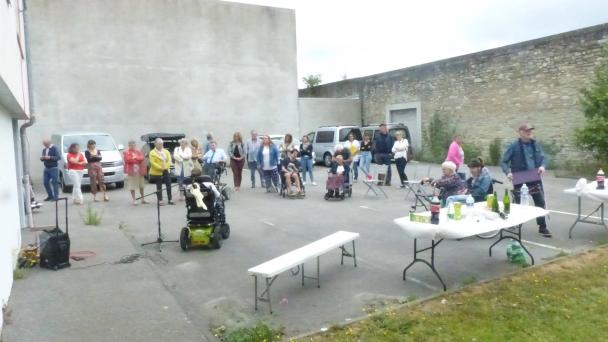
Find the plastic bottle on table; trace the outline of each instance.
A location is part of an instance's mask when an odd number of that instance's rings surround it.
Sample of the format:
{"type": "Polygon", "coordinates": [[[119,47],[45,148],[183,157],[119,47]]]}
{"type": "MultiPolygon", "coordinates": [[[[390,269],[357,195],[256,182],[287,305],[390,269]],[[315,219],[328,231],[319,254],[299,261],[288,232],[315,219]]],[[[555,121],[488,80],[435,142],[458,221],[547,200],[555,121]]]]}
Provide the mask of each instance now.
{"type": "Polygon", "coordinates": [[[524,183],[520,190],[521,191],[520,204],[523,206],[528,206],[529,204],[529,190],[526,184],[524,183]]]}
{"type": "Polygon", "coordinates": [[[440,202],[437,196],[434,196],[431,202],[431,208],[430,206],[431,216],[431,223],[434,224],[439,224],[440,204],[440,202]]]}
{"type": "Polygon", "coordinates": [[[474,206],[474,199],[471,194],[469,194],[466,199],[466,205],[467,209],[472,209],[474,206]]]}
{"type": "Polygon", "coordinates": [[[455,217],[455,210],[453,201],[450,200],[448,203],[448,209],[447,213],[448,219],[449,219],[453,220],[455,217]]]}

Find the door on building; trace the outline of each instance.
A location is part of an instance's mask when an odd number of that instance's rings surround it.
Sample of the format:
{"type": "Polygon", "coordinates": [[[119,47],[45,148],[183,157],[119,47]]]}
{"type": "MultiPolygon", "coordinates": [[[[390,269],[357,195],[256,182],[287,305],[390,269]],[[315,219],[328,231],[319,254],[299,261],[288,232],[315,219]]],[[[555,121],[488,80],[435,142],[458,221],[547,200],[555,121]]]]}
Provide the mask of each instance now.
{"type": "Polygon", "coordinates": [[[408,127],[411,137],[412,141],[410,143],[415,153],[420,153],[422,146],[422,137],[421,126],[419,120],[419,114],[416,108],[408,108],[402,109],[390,110],[390,123],[402,123],[408,127]]]}

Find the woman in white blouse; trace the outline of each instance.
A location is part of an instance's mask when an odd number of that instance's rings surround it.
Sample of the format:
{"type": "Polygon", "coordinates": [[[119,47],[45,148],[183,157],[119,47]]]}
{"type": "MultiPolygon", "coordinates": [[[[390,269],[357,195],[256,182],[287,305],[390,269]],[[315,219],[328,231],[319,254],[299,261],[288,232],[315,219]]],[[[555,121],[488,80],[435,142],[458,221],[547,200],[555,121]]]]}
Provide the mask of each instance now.
{"type": "Polygon", "coordinates": [[[397,131],[395,135],[395,141],[392,148],[392,152],[394,156],[396,167],[400,178],[401,184],[401,188],[405,188],[405,183],[408,179],[405,173],[405,169],[407,162],[407,154],[409,146],[408,140],[404,138],[404,135],[402,131],[397,131]]]}
{"type": "Polygon", "coordinates": [[[179,140],[180,146],[175,148],[173,155],[173,158],[175,162],[175,172],[180,189],[179,194],[179,199],[182,200],[183,192],[182,194],[183,186],[183,182],[185,177],[190,177],[192,170],[192,151],[190,147],[187,139],[184,138],[179,140]]]}

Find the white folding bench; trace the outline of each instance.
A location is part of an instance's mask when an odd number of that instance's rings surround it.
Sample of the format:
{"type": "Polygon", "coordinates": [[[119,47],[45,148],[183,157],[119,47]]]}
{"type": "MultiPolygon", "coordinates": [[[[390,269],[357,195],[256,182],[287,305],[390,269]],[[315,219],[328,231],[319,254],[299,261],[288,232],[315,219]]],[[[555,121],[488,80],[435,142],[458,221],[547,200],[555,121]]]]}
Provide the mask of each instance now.
{"type": "Polygon", "coordinates": [[[352,257],[354,261],[354,266],[357,267],[355,247],[355,240],[359,238],[360,234],[358,233],[343,231],[339,231],[328,236],[263,263],[248,270],[248,273],[254,277],[255,305],[255,310],[258,310],[258,301],[267,302],[271,315],[272,313],[270,290],[271,286],[280,273],[287,271],[296,267],[301,274],[302,287],[304,283],[305,278],[317,280],[317,287],[320,287],[320,256],[331,250],[338,248],[341,250],[341,264],[343,264],[344,257],[352,257]],[[304,263],[314,258],[317,258],[317,277],[306,276],[304,272],[304,263]],[[266,289],[258,297],[258,277],[265,278],[266,289]],[[352,242],[352,253],[348,252],[344,246],[352,242]]]}

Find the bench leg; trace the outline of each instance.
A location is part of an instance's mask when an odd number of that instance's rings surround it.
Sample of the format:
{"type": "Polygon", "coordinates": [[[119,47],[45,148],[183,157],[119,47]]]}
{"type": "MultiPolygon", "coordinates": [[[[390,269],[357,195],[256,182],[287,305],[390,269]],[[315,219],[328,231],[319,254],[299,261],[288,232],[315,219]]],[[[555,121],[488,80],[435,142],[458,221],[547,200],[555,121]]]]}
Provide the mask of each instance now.
{"type": "Polygon", "coordinates": [[[304,264],[301,264],[301,271],[302,285],[304,288],[305,283],[304,285],[304,277],[305,279],[304,272],[304,264]]]}
{"type": "Polygon", "coordinates": [[[270,285],[271,287],[272,282],[270,282],[270,278],[266,278],[266,287],[267,299],[270,314],[272,314],[271,302],[270,289],[270,285]]]}
{"type": "Polygon", "coordinates": [[[344,256],[353,258],[354,262],[354,266],[357,267],[356,252],[355,246],[355,242],[353,239],[352,244],[352,254],[348,252],[344,246],[344,245],[340,247],[341,251],[341,265],[343,265],[344,256]]]}
{"type": "Polygon", "coordinates": [[[320,288],[320,258],[318,255],[317,260],[317,287],[320,288]]]}
{"type": "Polygon", "coordinates": [[[254,291],[255,297],[254,301],[255,305],[255,311],[259,310],[258,309],[258,280],[257,275],[254,275],[254,291]]]}
{"type": "Polygon", "coordinates": [[[265,278],[266,285],[266,289],[258,296],[258,282],[257,275],[254,275],[254,281],[255,301],[254,299],[255,305],[255,310],[259,309],[258,308],[258,303],[259,301],[264,302],[268,302],[268,305],[270,314],[272,314],[270,291],[271,286],[278,276],[278,275],[275,276],[271,278],[265,278]]]}

